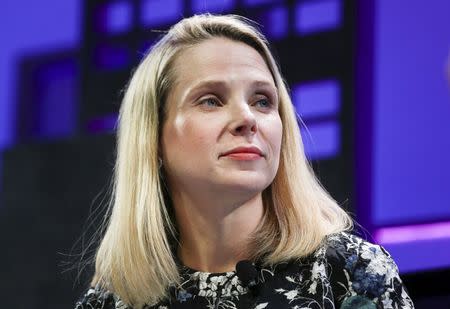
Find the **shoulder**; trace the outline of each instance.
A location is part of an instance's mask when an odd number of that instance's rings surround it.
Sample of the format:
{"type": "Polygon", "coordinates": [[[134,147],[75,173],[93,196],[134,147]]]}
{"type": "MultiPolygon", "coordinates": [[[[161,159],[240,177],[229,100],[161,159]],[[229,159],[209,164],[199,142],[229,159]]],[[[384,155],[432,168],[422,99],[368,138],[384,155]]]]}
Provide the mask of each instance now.
{"type": "MultiPolygon", "coordinates": [[[[357,279],[370,278],[373,283],[378,282],[383,279],[389,281],[398,279],[398,268],[391,256],[383,247],[365,240],[358,236],[345,232],[341,232],[327,237],[326,242],[326,259],[334,271],[341,272],[350,278],[357,279]]],[[[375,285],[363,286],[370,289],[367,292],[378,296],[382,291],[375,288],[382,288],[375,285]]],[[[352,281],[353,286],[357,291],[359,287],[358,282],[352,281]]]]}
{"type": "MultiPolygon", "coordinates": [[[[367,241],[356,235],[345,232],[329,235],[326,240],[325,251],[326,249],[326,259],[331,266],[339,267],[340,270],[345,270],[348,275],[359,276],[368,276],[374,279],[383,277],[388,280],[392,280],[398,278],[398,267],[387,250],[381,246],[367,241]]],[[[371,291],[374,293],[377,291],[371,291]]]]}
{"type": "Polygon", "coordinates": [[[359,304],[371,304],[384,308],[413,308],[412,302],[400,278],[398,268],[391,256],[382,246],[371,243],[355,235],[345,232],[329,235],[326,239],[325,252],[325,257],[330,275],[330,282],[337,292],[338,296],[343,303],[341,308],[353,308],[357,302],[359,304]]]}
{"type": "Polygon", "coordinates": [[[109,291],[102,289],[98,287],[90,287],[80,298],[75,305],[75,309],[131,309],[122,302],[116,295],[109,291]]]}
{"type": "Polygon", "coordinates": [[[327,236],[325,240],[325,245],[327,257],[331,262],[341,263],[351,261],[357,258],[367,259],[378,258],[392,261],[390,254],[382,247],[365,240],[358,236],[347,232],[341,232],[333,234],[327,236]]]}

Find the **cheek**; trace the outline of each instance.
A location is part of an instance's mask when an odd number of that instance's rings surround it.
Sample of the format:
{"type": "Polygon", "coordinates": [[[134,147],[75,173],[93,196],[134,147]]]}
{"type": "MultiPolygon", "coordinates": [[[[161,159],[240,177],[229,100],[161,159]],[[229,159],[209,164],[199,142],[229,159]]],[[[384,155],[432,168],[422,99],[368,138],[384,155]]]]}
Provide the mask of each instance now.
{"type": "Polygon", "coordinates": [[[190,158],[201,156],[203,152],[206,155],[206,150],[211,147],[212,139],[211,128],[205,125],[205,122],[198,120],[192,119],[182,116],[177,116],[165,128],[163,135],[165,147],[169,157],[176,155],[177,156],[193,156],[190,158]]]}
{"type": "Polygon", "coordinates": [[[274,150],[274,155],[278,156],[280,151],[282,141],[283,129],[282,123],[280,118],[278,117],[272,121],[270,125],[269,134],[269,140],[271,141],[273,152],[274,150]]]}
{"type": "Polygon", "coordinates": [[[283,126],[280,118],[273,131],[273,135],[272,137],[274,142],[273,147],[274,155],[276,163],[274,166],[274,174],[275,176],[277,172],[279,167],[281,156],[281,148],[283,136],[283,126]]]}

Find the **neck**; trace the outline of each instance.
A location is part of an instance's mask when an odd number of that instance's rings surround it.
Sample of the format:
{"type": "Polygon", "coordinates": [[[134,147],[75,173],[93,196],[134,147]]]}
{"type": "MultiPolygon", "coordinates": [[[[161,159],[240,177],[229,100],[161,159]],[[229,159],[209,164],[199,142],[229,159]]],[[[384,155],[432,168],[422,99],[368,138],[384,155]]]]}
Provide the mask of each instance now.
{"type": "Polygon", "coordinates": [[[173,200],[180,234],[180,245],[178,249],[178,255],[184,265],[196,270],[217,273],[230,271],[234,270],[237,262],[244,259],[248,259],[249,255],[247,251],[252,233],[255,231],[263,216],[263,205],[260,193],[255,196],[245,199],[235,201],[214,198],[210,201],[206,201],[203,194],[202,199],[196,199],[179,196],[173,200]]]}

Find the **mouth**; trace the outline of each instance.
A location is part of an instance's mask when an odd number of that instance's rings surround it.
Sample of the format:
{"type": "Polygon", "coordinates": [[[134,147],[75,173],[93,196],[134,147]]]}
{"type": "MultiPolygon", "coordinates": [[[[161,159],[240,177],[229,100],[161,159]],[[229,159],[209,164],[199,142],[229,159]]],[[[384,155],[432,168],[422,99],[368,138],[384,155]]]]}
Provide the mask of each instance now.
{"type": "Polygon", "coordinates": [[[258,147],[254,146],[246,146],[242,147],[237,147],[230,150],[220,155],[220,157],[225,157],[237,160],[256,160],[264,157],[263,153],[258,147]]]}
{"type": "Polygon", "coordinates": [[[254,146],[247,147],[249,146],[245,147],[237,147],[230,150],[220,155],[223,156],[228,156],[237,154],[242,155],[246,154],[251,155],[256,155],[260,157],[264,157],[264,154],[258,147],[254,146]]]}
{"type": "Polygon", "coordinates": [[[254,153],[236,152],[237,153],[232,153],[225,156],[227,158],[240,161],[252,161],[257,160],[262,158],[262,156],[258,154],[254,153]]]}

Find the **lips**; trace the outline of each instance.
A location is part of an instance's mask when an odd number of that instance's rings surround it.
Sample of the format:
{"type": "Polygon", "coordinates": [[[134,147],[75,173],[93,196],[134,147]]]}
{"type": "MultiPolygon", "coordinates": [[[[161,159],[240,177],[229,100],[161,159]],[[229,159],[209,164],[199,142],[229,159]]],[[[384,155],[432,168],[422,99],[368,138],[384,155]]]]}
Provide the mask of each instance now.
{"type": "Polygon", "coordinates": [[[231,154],[244,153],[250,153],[257,154],[260,156],[264,156],[262,152],[258,147],[254,146],[244,146],[242,147],[237,147],[230,150],[222,154],[221,156],[226,156],[231,154]]]}

